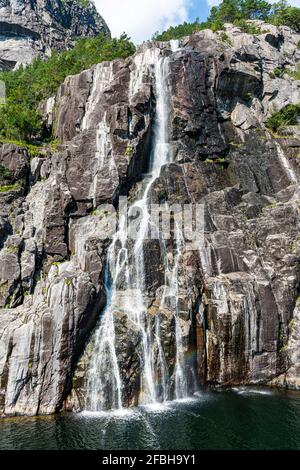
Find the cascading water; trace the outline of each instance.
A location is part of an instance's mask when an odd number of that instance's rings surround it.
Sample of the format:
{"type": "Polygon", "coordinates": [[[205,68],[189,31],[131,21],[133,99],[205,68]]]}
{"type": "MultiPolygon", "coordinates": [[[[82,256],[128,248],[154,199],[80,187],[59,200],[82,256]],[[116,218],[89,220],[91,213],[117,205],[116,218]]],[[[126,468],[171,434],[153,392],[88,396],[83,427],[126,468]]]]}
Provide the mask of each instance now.
{"type": "MultiPolygon", "coordinates": [[[[159,315],[155,317],[154,325],[148,312],[147,289],[145,278],[144,241],[147,237],[150,228],[158,231],[158,227],[154,226],[148,206],[150,191],[163,166],[171,162],[171,155],[169,143],[170,87],[168,82],[169,68],[169,57],[163,55],[157,48],[152,55],[147,51],[148,66],[155,68],[156,114],[153,149],[148,176],[144,181],[144,186],[141,199],[132,203],[127,216],[133,218],[139,213],[139,224],[134,239],[129,239],[125,215],[120,217],[118,231],[115,235],[108,251],[105,281],[107,296],[107,304],[102,316],[100,324],[94,335],[93,343],[94,347],[88,371],[86,385],[86,409],[90,411],[100,411],[108,409],[121,409],[124,404],[122,375],[120,369],[120,354],[117,338],[117,321],[121,320],[131,327],[127,334],[135,330],[139,338],[140,375],[139,380],[139,403],[149,404],[174,398],[179,399],[187,396],[188,388],[184,365],[184,353],[182,343],[182,332],[178,310],[178,268],[184,241],[179,226],[175,231],[175,250],[172,266],[165,260],[165,284],[160,307],[164,308],[167,304],[172,310],[175,327],[176,354],[172,378],[174,392],[170,395],[171,382],[167,369],[159,315]],[[157,377],[159,377],[159,388],[157,384],[157,377]],[[149,56],[153,61],[152,65],[149,56]]],[[[160,239],[161,251],[165,250],[164,241],[160,239]]],[[[171,48],[173,52],[177,49],[177,44],[172,43],[171,48]]],[[[130,86],[134,90],[134,84],[130,86]]]]}
{"type": "Polygon", "coordinates": [[[298,180],[297,176],[288,159],[282,149],[279,143],[274,140],[276,148],[277,148],[277,154],[282,165],[284,171],[291,184],[295,184],[299,181],[298,180]]]}

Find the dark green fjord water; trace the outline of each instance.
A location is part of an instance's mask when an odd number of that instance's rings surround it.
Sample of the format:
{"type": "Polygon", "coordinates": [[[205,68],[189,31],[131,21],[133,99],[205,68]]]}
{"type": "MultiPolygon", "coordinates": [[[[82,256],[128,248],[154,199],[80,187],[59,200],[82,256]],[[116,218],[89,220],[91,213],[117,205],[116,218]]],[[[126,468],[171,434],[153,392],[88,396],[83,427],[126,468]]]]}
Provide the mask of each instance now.
{"type": "Polygon", "coordinates": [[[250,388],[240,388],[224,392],[204,393],[188,401],[173,403],[164,407],[140,407],[122,414],[62,414],[52,417],[26,418],[10,418],[0,420],[0,449],[103,449],[107,450],[128,449],[179,450],[224,449],[300,449],[300,394],[250,388]]]}

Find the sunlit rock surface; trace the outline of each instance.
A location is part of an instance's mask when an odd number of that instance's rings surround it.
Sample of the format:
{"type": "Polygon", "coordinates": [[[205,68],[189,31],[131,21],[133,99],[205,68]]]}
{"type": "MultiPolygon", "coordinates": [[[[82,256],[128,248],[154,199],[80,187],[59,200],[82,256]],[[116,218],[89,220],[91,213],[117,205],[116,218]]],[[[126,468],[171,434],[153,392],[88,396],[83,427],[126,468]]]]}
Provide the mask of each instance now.
{"type": "Polygon", "coordinates": [[[109,34],[109,30],[105,22],[100,16],[92,3],[77,0],[0,0],[0,70],[12,69],[21,64],[27,64],[37,57],[50,57],[52,49],[62,50],[72,46],[75,37],[90,37],[101,33],[109,34]]]}

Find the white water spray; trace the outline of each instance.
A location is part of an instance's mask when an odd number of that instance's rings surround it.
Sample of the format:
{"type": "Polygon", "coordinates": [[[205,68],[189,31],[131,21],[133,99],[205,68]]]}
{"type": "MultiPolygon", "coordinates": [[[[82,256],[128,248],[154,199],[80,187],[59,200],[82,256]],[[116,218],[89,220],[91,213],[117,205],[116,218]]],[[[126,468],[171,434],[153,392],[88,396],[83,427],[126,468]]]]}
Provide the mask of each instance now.
{"type": "Polygon", "coordinates": [[[275,141],[274,140],[277,149],[277,153],[283,168],[291,184],[294,184],[298,182],[298,180],[297,176],[288,159],[284,153],[279,143],[275,141]]]}

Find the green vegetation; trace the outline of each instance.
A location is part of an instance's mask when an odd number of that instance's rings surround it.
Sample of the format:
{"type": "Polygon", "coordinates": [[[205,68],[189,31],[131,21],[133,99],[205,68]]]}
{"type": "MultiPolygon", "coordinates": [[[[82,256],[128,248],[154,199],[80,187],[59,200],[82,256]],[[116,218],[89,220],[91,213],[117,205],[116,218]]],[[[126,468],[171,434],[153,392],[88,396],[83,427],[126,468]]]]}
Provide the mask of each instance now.
{"type": "Polygon", "coordinates": [[[5,248],[5,251],[12,254],[15,254],[19,252],[19,246],[16,246],[12,245],[10,246],[5,248]]]}
{"type": "Polygon", "coordinates": [[[60,261],[54,261],[56,262],[52,262],[52,266],[59,266],[63,263],[60,261]]]}
{"type": "Polygon", "coordinates": [[[77,3],[81,5],[83,7],[87,8],[91,6],[91,4],[90,0],[77,0],[77,3]]]}
{"type": "Polygon", "coordinates": [[[223,23],[234,23],[235,21],[248,20],[261,20],[265,21],[269,18],[272,7],[269,3],[264,0],[225,0],[218,6],[212,7],[210,16],[208,20],[212,22],[219,21],[223,23]]]}
{"type": "Polygon", "coordinates": [[[288,350],[288,345],[286,344],[282,346],[279,350],[280,353],[286,353],[288,350]]]}
{"type": "Polygon", "coordinates": [[[3,193],[15,190],[18,190],[20,187],[18,183],[16,183],[16,184],[0,186],[0,193],[3,193]]]}
{"type": "Polygon", "coordinates": [[[293,29],[297,32],[300,32],[300,8],[294,7],[287,5],[286,1],[283,0],[273,5],[272,8],[270,17],[268,21],[273,24],[277,26],[284,25],[288,26],[293,29]]]}
{"type": "Polygon", "coordinates": [[[221,32],[220,37],[221,41],[222,41],[229,44],[230,45],[232,45],[232,42],[228,35],[227,36],[226,32],[222,31],[224,32],[221,32]]]}
{"type": "Polygon", "coordinates": [[[243,143],[232,142],[234,141],[230,142],[230,145],[234,147],[239,148],[244,147],[245,144],[243,143]]]}
{"type": "Polygon", "coordinates": [[[108,215],[109,215],[109,211],[106,210],[102,208],[103,209],[94,209],[91,213],[92,216],[97,217],[104,217],[108,215]]]}
{"type": "Polygon", "coordinates": [[[128,146],[126,148],[125,152],[125,156],[126,156],[128,161],[130,161],[131,157],[132,159],[133,153],[133,148],[129,143],[128,146]]]}
{"type": "Polygon", "coordinates": [[[236,20],[234,21],[234,25],[238,27],[244,32],[248,34],[257,35],[262,34],[262,31],[260,27],[244,19],[239,19],[241,20],[236,20]]]}
{"type": "Polygon", "coordinates": [[[224,23],[232,23],[240,28],[247,33],[256,35],[262,33],[260,28],[248,22],[250,20],[261,20],[276,25],[286,25],[298,32],[300,31],[300,8],[289,6],[285,0],[280,1],[272,5],[264,0],[224,0],[220,5],[212,8],[209,16],[206,22],[200,23],[197,18],[195,22],[189,23],[186,22],[178,26],[169,28],[168,30],[162,33],[155,33],[154,39],[162,41],[167,41],[173,39],[179,39],[182,37],[187,36],[204,29],[211,29],[217,31],[224,29],[224,23]]]}
{"type": "Polygon", "coordinates": [[[267,211],[269,210],[276,209],[278,207],[278,203],[272,203],[268,205],[263,208],[263,211],[267,211]]]}
{"type": "Polygon", "coordinates": [[[286,74],[287,72],[289,76],[295,80],[300,80],[300,67],[298,67],[296,71],[293,71],[289,69],[286,69],[286,74]]]}
{"type": "Polygon", "coordinates": [[[289,323],[289,328],[291,331],[292,332],[295,326],[295,321],[293,318],[289,323]]]}
{"type": "Polygon", "coordinates": [[[280,127],[291,125],[297,125],[300,119],[300,103],[295,105],[288,105],[284,108],[278,112],[274,113],[266,122],[266,126],[275,133],[280,127]]]}
{"type": "Polygon", "coordinates": [[[204,162],[206,164],[219,164],[228,163],[228,159],[227,159],[224,157],[220,157],[218,158],[211,159],[209,158],[205,159],[204,162]]]}
{"type": "MultiPolygon", "coordinates": [[[[175,26],[176,27],[171,26],[168,30],[162,33],[158,32],[154,34],[153,39],[159,41],[166,41],[179,39],[186,36],[189,36],[197,32],[210,27],[205,23],[200,23],[198,18],[196,21],[191,23],[185,22],[183,24],[175,26]]],[[[222,25],[217,29],[222,29],[222,25]]]]}
{"type": "Polygon", "coordinates": [[[284,78],[282,77],[286,74],[287,74],[292,78],[295,80],[300,80],[300,67],[298,67],[296,71],[291,70],[290,68],[280,67],[275,67],[272,72],[274,77],[284,78]]]}
{"type": "Polygon", "coordinates": [[[285,67],[278,67],[274,68],[272,72],[275,77],[282,78],[283,76],[286,72],[287,71],[283,68],[285,67]]]}
{"type": "MultiPolygon", "coordinates": [[[[0,144],[12,144],[22,148],[22,147],[26,149],[30,158],[33,158],[40,155],[43,152],[44,148],[42,145],[38,145],[30,144],[29,143],[24,141],[11,139],[3,138],[0,137],[0,144]]],[[[57,145],[55,140],[54,142],[49,142],[48,145],[51,149],[54,148],[54,144],[57,145]]],[[[0,109],[0,116],[1,114],[1,107],[0,109]]],[[[1,180],[1,175],[0,178],[1,180]]]]}
{"type": "Polygon", "coordinates": [[[0,165],[0,182],[7,181],[7,180],[11,180],[12,176],[12,174],[10,170],[1,164],[0,165]]]}
{"type": "Polygon", "coordinates": [[[54,94],[59,86],[68,75],[76,74],[102,61],[109,61],[119,58],[126,58],[135,52],[135,47],[126,35],[122,35],[119,39],[111,39],[104,35],[100,35],[95,38],[87,38],[78,40],[73,49],[60,53],[54,52],[48,60],[36,60],[29,66],[20,68],[16,71],[6,71],[0,73],[0,80],[5,81],[7,94],[7,104],[0,107],[0,138],[16,141],[22,141],[27,144],[35,140],[43,140],[50,137],[47,133],[38,110],[39,103],[54,94]]]}

